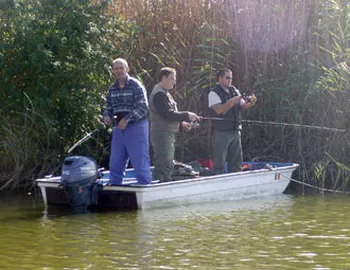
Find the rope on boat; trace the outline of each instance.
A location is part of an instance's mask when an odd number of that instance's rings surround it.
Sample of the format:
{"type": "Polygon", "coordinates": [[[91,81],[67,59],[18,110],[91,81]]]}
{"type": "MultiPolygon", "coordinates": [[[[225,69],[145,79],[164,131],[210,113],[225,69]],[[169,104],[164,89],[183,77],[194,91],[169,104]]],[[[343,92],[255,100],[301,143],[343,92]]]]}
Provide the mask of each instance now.
{"type": "Polygon", "coordinates": [[[350,194],[350,192],[338,190],[324,188],[313,185],[303,182],[297,180],[290,177],[288,177],[280,173],[280,176],[290,180],[301,185],[306,186],[311,188],[316,189],[320,191],[333,193],[346,194],[350,194]]]}

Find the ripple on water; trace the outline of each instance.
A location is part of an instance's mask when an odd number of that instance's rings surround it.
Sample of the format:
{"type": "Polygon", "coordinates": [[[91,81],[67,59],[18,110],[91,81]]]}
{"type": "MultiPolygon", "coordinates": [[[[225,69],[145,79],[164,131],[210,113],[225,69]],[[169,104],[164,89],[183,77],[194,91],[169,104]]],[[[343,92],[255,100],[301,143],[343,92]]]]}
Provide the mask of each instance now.
{"type": "Polygon", "coordinates": [[[174,269],[187,269],[191,268],[208,269],[341,269],[350,268],[349,256],[350,236],[347,216],[343,214],[347,209],[348,199],[335,197],[294,197],[283,195],[271,198],[191,205],[181,205],[172,208],[145,211],[92,213],[81,215],[72,215],[68,212],[42,214],[42,204],[5,204],[0,209],[0,236],[1,242],[0,269],[39,269],[147,269],[151,268],[174,269]]]}

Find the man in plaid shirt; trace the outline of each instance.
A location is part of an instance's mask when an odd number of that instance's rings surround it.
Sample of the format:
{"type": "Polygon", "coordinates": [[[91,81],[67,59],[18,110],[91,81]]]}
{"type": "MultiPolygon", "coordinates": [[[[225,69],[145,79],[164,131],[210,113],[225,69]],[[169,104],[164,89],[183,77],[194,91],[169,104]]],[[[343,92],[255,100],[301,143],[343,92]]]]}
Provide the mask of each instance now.
{"type": "Polygon", "coordinates": [[[103,110],[103,120],[105,124],[111,124],[114,119],[115,126],[113,129],[109,166],[110,172],[110,178],[109,183],[113,185],[121,185],[123,179],[128,159],[130,159],[135,171],[137,180],[139,184],[149,184],[151,180],[149,148],[149,125],[147,117],[148,111],[148,103],[146,91],[140,81],[128,75],[129,68],[127,61],[121,58],[116,58],[112,64],[112,70],[116,80],[109,89],[106,98],[103,110]]]}

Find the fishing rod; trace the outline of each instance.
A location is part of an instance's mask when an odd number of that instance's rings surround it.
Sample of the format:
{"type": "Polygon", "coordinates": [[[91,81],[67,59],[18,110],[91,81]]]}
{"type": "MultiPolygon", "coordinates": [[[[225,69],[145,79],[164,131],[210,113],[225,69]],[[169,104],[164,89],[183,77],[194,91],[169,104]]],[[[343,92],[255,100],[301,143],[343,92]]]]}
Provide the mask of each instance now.
{"type": "MultiPolygon", "coordinates": [[[[68,150],[68,154],[69,154],[78,146],[86,141],[91,138],[93,134],[101,130],[97,128],[97,129],[94,130],[86,135],[76,143],[68,150]]],[[[50,178],[56,173],[59,168],[60,167],[56,167],[51,174],[43,176],[46,178],[50,178]]],[[[1,187],[0,189],[1,191],[1,187]]]]}
{"type": "MultiPolygon", "coordinates": [[[[98,128],[89,133],[81,139],[76,143],[68,150],[68,154],[69,154],[78,146],[91,138],[93,134],[100,131],[101,127],[104,128],[105,128],[105,125],[102,123],[100,128],[98,128]]],[[[114,122],[117,121],[118,116],[116,115],[114,115],[112,119],[113,119],[114,122]]]]}
{"type": "MultiPolygon", "coordinates": [[[[77,147],[83,143],[91,138],[94,133],[99,132],[100,132],[102,128],[106,128],[105,127],[103,124],[100,128],[97,128],[91,132],[86,135],[82,138],[69,149],[67,153],[69,154],[77,147]]],[[[53,176],[57,171],[59,168],[60,167],[56,167],[51,174],[43,176],[46,178],[49,178],[53,176]]],[[[99,169],[100,170],[104,168],[99,169]]],[[[1,187],[0,189],[1,191],[1,187]]]]}
{"type": "MultiPolygon", "coordinates": [[[[279,122],[260,121],[256,120],[241,120],[242,123],[255,124],[263,125],[282,126],[293,127],[302,128],[306,128],[313,129],[330,131],[335,132],[339,132],[344,133],[348,131],[346,129],[342,129],[325,127],[311,125],[295,124],[279,122]]],[[[235,121],[233,120],[220,118],[218,117],[206,117],[200,116],[200,119],[206,120],[221,121],[235,121]]]]}
{"type": "Polygon", "coordinates": [[[93,131],[89,133],[81,139],[76,143],[68,150],[68,154],[69,154],[78,146],[92,137],[93,134],[99,131],[99,129],[97,129],[93,130],[93,131]]]}

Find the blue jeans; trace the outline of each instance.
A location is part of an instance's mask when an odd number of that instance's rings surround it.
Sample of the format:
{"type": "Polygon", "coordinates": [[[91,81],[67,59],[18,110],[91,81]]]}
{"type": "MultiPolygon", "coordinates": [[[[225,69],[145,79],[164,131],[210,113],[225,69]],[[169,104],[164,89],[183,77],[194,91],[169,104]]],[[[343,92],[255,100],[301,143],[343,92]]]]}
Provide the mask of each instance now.
{"type": "Polygon", "coordinates": [[[147,119],[142,121],[128,124],[125,130],[121,130],[114,126],[113,131],[110,155],[110,177],[109,184],[122,184],[128,159],[130,158],[131,162],[136,174],[136,178],[139,184],[147,184],[151,183],[150,157],[149,154],[149,123],[147,119]]]}

